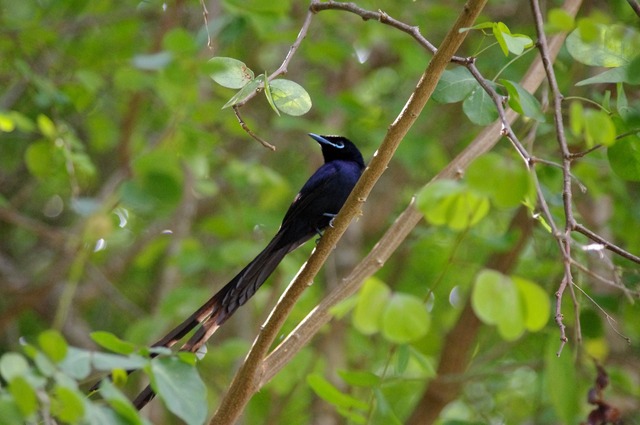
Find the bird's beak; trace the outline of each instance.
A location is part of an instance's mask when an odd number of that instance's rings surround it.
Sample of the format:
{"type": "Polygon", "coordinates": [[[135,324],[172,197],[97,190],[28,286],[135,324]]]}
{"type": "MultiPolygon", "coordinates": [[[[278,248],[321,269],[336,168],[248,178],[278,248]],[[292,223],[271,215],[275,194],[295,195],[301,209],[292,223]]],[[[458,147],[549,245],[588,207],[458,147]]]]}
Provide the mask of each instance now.
{"type": "Polygon", "coordinates": [[[340,149],[344,148],[344,144],[338,144],[334,143],[322,136],[318,135],[314,133],[308,133],[308,135],[319,143],[322,144],[331,146],[335,148],[340,149]]]}

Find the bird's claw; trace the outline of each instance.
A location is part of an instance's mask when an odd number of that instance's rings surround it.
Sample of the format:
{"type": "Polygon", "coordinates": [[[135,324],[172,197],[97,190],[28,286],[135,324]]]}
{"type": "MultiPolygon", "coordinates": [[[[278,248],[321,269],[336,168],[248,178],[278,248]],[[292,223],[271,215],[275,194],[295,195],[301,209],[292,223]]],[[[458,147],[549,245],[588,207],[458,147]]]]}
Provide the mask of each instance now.
{"type": "Polygon", "coordinates": [[[337,215],[337,214],[328,213],[324,213],[323,216],[331,217],[331,219],[329,223],[329,227],[333,228],[334,221],[337,215]]]}

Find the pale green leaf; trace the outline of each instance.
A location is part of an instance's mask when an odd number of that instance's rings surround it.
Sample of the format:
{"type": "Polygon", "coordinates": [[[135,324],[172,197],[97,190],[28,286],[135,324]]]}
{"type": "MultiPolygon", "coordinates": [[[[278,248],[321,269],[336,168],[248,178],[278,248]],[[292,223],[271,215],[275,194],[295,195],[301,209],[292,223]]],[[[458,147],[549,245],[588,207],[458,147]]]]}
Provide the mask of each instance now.
{"type": "Polygon", "coordinates": [[[308,112],[311,108],[312,104],[310,96],[302,86],[292,81],[284,79],[277,79],[269,82],[273,101],[279,110],[291,116],[299,116],[308,112]]]}
{"type": "Polygon", "coordinates": [[[370,277],[364,283],[358,295],[358,300],[352,318],[354,327],[360,332],[366,335],[373,334],[379,331],[385,306],[388,302],[391,291],[384,282],[374,277],[370,277]]]}
{"type": "Polygon", "coordinates": [[[194,366],[189,365],[174,357],[168,358],[156,358],[151,361],[151,377],[153,388],[169,410],[189,425],[199,425],[204,423],[207,415],[206,388],[194,366]]]}
{"type": "Polygon", "coordinates": [[[368,409],[368,404],[356,398],[342,392],[338,389],[321,375],[316,373],[314,373],[307,376],[307,383],[316,394],[321,398],[335,406],[346,408],[353,408],[363,410],[368,409]]]}
{"type": "Polygon", "coordinates": [[[578,28],[570,33],[566,40],[566,46],[571,56],[577,61],[591,66],[618,67],[628,64],[637,53],[640,46],[640,33],[634,28],[618,24],[610,25],[591,23],[587,26],[588,21],[581,21],[578,28]]]}
{"type": "Polygon", "coordinates": [[[544,122],[545,120],[540,103],[534,96],[522,87],[519,83],[503,79],[501,81],[507,90],[509,95],[509,105],[517,112],[540,122],[544,122]]]}
{"type": "Polygon", "coordinates": [[[137,348],[135,344],[123,340],[119,338],[111,333],[102,331],[95,331],[90,334],[91,339],[95,342],[100,346],[115,353],[122,354],[130,354],[136,351],[137,348]]]}
{"type": "Polygon", "coordinates": [[[585,137],[588,147],[592,147],[596,144],[601,144],[605,146],[610,146],[614,144],[616,140],[616,129],[612,119],[607,113],[601,110],[587,109],[584,114],[585,120],[585,137]]]}
{"type": "Polygon", "coordinates": [[[575,21],[573,16],[563,9],[559,8],[554,8],[549,10],[547,20],[547,24],[549,32],[567,32],[572,30],[575,26],[575,21]]]}
{"type": "Polygon", "coordinates": [[[548,295],[542,287],[531,281],[517,276],[512,276],[511,278],[515,284],[520,294],[525,316],[525,325],[526,329],[532,332],[538,331],[544,328],[549,319],[551,311],[551,302],[548,295]]]}
{"type": "Polygon", "coordinates": [[[54,362],[57,363],[63,360],[67,354],[68,348],[67,342],[65,340],[59,332],[53,329],[42,332],[38,337],[38,343],[43,352],[54,362]]]}
{"type": "Polygon", "coordinates": [[[209,60],[209,64],[217,68],[209,76],[217,83],[225,87],[233,89],[239,89],[244,87],[250,82],[254,80],[254,72],[242,62],[236,59],[227,57],[215,57],[209,60]]]}
{"type": "Polygon", "coordinates": [[[485,269],[477,275],[473,288],[471,302],[475,313],[484,323],[496,325],[502,338],[509,341],[514,340],[521,336],[525,329],[523,312],[519,293],[516,286],[510,278],[494,270],[485,269]]]}
{"type": "Polygon", "coordinates": [[[29,365],[26,359],[22,355],[18,353],[9,352],[2,355],[0,359],[0,374],[5,381],[10,381],[16,377],[26,375],[29,371],[29,365]]]}
{"type": "Polygon", "coordinates": [[[83,418],[85,414],[84,401],[85,395],[76,389],[58,385],[53,390],[51,401],[51,413],[63,422],[72,424],[77,423],[83,418]]]}
{"type": "Polygon", "coordinates": [[[424,336],[428,331],[430,324],[430,316],[423,301],[413,295],[400,293],[394,293],[390,299],[383,314],[382,323],[382,333],[385,338],[391,342],[398,344],[403,344],[414,341],[424,336]]]}
{"type": "Polygon", "coordinates": [[[484,126],[494,121],[498,118],[498,112],[493,100],[482,87],[476,87],[471,93],[463,102],[463,111],[470,121],[477,125],[484,126]]]}
{"type": "Polygon", "coordinates": [[[613,146],[609,147],[607,152],[610,165],[612,169],[617,175],[623,179],[631,181],[640,181],[640,132],[636,134],[628,136],[616,142],[613,146]]]}
{"type": "Polygon", "coordinates": [[[453,103],[462,101],[469,95],[474,88],[478,87],[478,83],[465,66],[460,66],[450,70],[445,70],[440,79],[432,96],[435,101],[442,103],[453,103]]]}

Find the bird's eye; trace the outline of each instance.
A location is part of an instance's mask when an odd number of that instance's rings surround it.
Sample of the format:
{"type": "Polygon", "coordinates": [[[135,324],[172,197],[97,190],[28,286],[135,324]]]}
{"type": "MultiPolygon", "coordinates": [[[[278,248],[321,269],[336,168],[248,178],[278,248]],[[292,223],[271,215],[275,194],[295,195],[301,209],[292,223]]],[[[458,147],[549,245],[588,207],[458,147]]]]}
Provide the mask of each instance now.
{"type": "Polygon", "coordinates": [[[337,149],[341,149],[345,147],[344,142],[340,141],[339,142],[333,143],[332,143],[334,147],[339,148],[337,149]]]}

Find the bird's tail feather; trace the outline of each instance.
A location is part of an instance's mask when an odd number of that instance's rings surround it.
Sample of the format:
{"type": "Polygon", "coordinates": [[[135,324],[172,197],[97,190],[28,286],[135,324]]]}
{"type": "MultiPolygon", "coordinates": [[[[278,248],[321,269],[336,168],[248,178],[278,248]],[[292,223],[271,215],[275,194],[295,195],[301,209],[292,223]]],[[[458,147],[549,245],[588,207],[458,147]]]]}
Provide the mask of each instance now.
{"type": "MultiPolygon", "coordinates": [[[[300,245],[300,241],[283,244],[280,239],[282,234],[278,233],[265,249],[261,252],[239,273],[235,277],[188,318],[152,346],[172,347],[185,336],[196,327],[200,326],[187,342],[179,349],[183,351],[196,352],[231,315],[251,297],[267,279],[283,259],[285,255],[300,245]]],[[[135,407],[139,410],[152,400],[155,394],[148,385],[133,402],[135,407]]]]}
{"type": "MultiPolygon", "coordinates": [[[[280,244],[279,233],[263,251],[258,254],[254,259],[227,284],[208,300],[203,305],[184,321],[162,338],[151,346],[171,347],[199,325],[206,325],[209,329],[203,331],[207,334],[204,342],[212,335],[211,328],[217,329],[223,323],[258,290],[279,264],[287,253],[295,248],[300,244],[280,244]]],[[[205,336],[201,330],[195,334],[181,350],[196,351],[203,343],[197,344],[198,340],[205,336]]]]}

